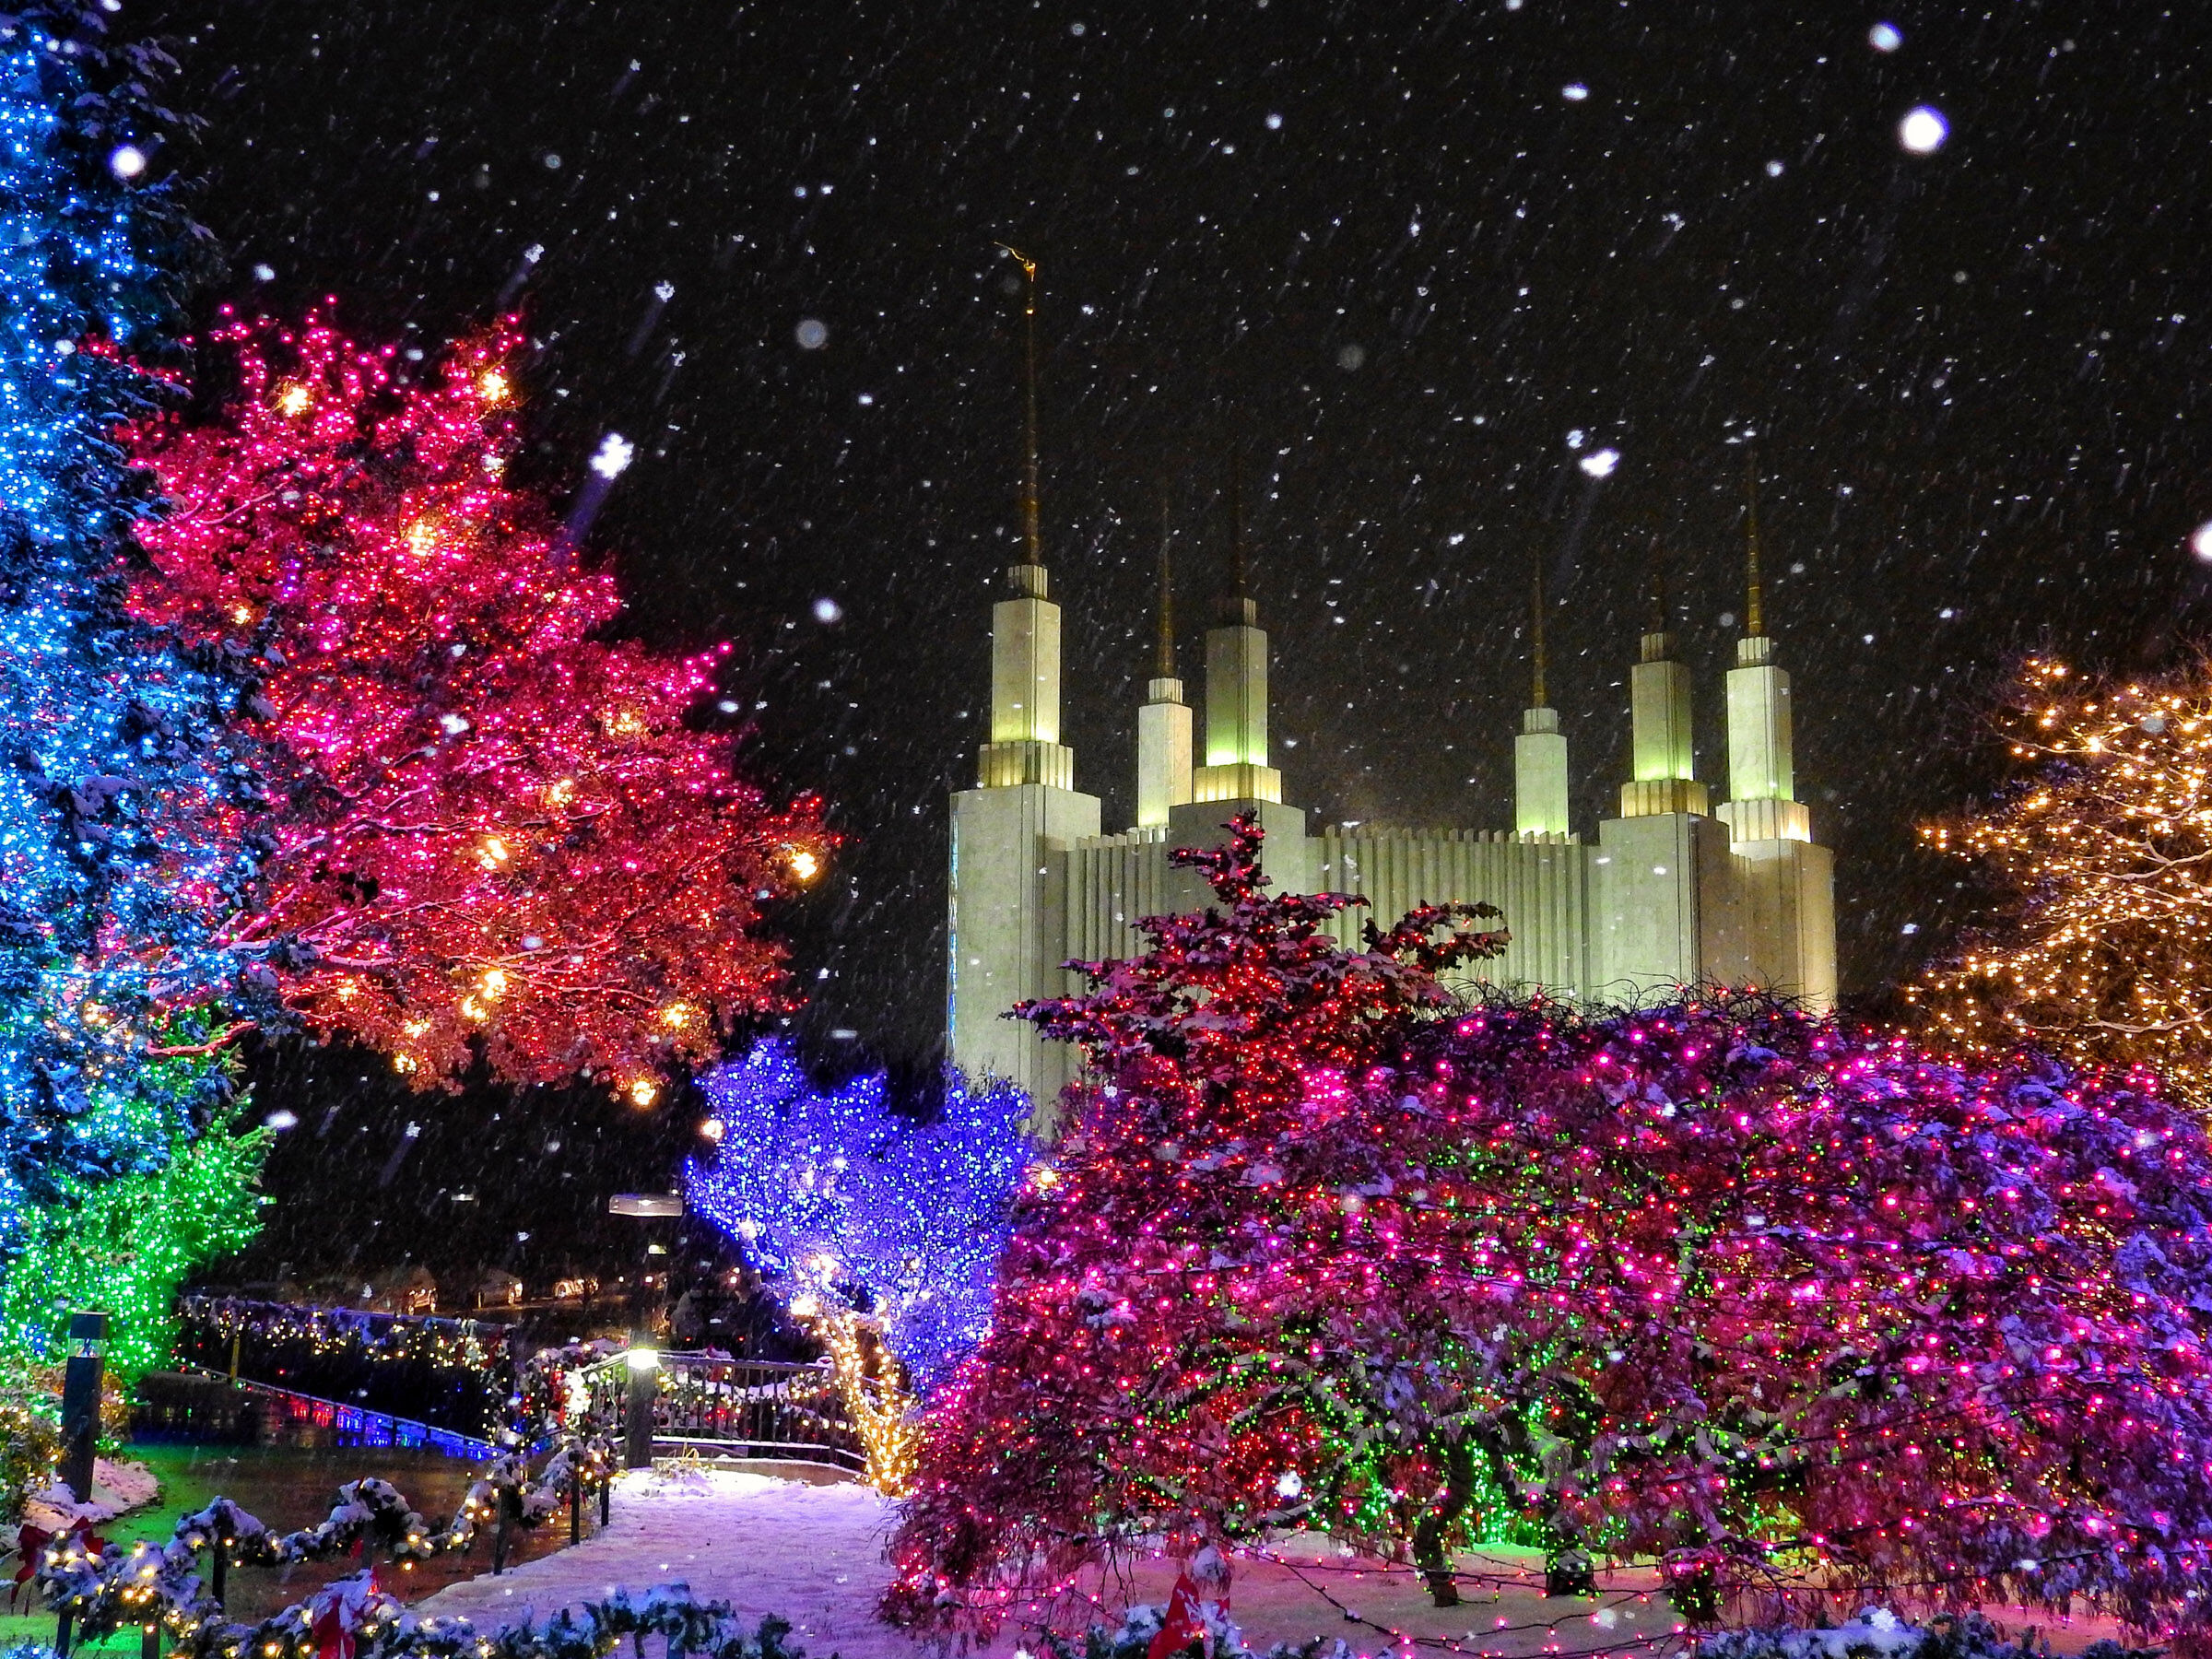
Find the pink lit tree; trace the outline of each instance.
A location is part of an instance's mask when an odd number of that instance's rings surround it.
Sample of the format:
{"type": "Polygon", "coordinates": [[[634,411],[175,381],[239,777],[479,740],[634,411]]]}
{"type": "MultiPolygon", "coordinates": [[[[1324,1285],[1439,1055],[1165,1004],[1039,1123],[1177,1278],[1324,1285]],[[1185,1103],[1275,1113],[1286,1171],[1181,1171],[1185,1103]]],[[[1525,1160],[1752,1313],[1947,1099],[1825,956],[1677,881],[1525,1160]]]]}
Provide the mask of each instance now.
{"type": "Polygon", "coordinates": [[[519,332],[505,321],[421,368],[312,317],[300,327],[235,322],[211,341],[235,361],[237,388],[210,424],[151,423],[135,433],[135,458],[154,470],[171,510],[141,532],[152,567],[134,589],[135,608],[254,677],[239,714],[268,746],[283,800],[259,904],[228,935],[312,1026],[373,1043],[421,1083],[453,1079],[479,1051],[500,1077],[528,1085],[589,1073],[650,1104],[665,1062],[712,1054],[717,1026],[781,999],[781,948],[765,934],[763,906],[815,875],[828,845],[813,800],[777,809],[736,772],[732,740],[686,724],[714,681],[723,652],[675,660],[599,637],[620,606],[611,575],[582,568],[545,505],[506,480],[517,437],[519,332]]]}
{"type": "Polygon", "coordinates": [[[1094,975],[1089,993],[1030,1010],[1048,1031],[1084,1041],[1095,1078],[1074,1094],[1072,1133],[1018,1216],[989,1338],[957,1386],[934,1407],[888,1608],[914,1623],[980,1627],[1106,1558],[1163,1535],[1186,1550],[1299,1523],[1413,1557],[1448,1604],[1451,1543],[1518,1531],[1551,1552],[1557,1592],[1600,1557],[1658,1556],[1680,1609],[1701,1623],[1880,1594],[1936,1604],[2092,1605],[2190,1653],[2212,1648],[2212,1158],[2197,1127],[2134,1077],[2075,1077],[2050,1064],[1964,1067],[1758,999],[1698,1000],[1596,1019],[1539,1003],[1452,1008],[1420,960],[1428,916],[1349,953],[1314,935],[1319,901],[1257,893],[1253,833],[1214,866],[1217,910],[1148,924],[1151,950],[1094,975]]]}

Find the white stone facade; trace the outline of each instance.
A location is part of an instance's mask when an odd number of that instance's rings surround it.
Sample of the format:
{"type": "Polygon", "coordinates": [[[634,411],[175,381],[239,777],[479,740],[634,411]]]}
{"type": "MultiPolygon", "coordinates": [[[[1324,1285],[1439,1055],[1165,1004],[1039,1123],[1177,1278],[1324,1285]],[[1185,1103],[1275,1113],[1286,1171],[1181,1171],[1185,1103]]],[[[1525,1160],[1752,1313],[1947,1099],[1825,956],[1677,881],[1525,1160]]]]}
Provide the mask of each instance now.
{"type": "Polygon", "coordinates": [[[1832,854],[1812,841],[1809,814],[1794,797],[1789,684],[1763,634],[1743,638],[1727,685],[1730,797],[1714,813],[1691,768],[1690,677],[1664,630],[1646,634],[1631,674],[1632,775],[1622,786],[1621,811],[1584,841],[1567,828],[1567,746],[1551,708],[1530,709],[1516,741],[1514,830],[1308,826],[1303,811],[1282,802],[1281,774],[1267,763],[1265,638],[1249,597],[1230,600],[1208,637],[1202,759],[1180,678],[1154,677],[1138,716],[1139,826],[1102,835],[1100,799],[1074,789],[1073,755],[1059,739],[1060,617],[1038,564],[1010,571],[1016,596],[994,608],[992,739],[979,756],[979,785],[953,796],[949,897],[947,1035],[949,1057],[971,1075],[997,1074],[1047,1101],[1070,1077],[1074,1055],[1002,1015],[1017,1001],[1079,989],[1063,961],[1124,958],[1139,948],[1136,920],[1201,903],[1201,884],[1166,861],[1171,847],[1218,843],[1235,812],[1255,810],[1268,832],[1264,859],[1278,889],[1355,892],[1371,902],[1340,917],[1339,937],[1355,945],[1368,918],[1387,924],[1419,903],[1490,902],[1512,937],[1504,957],[1474,966],[1485,981],[1594,1006],[1643,1000],[1697,984],[1768,987],[1827,1010],[1837,994],[1832,854]]]}

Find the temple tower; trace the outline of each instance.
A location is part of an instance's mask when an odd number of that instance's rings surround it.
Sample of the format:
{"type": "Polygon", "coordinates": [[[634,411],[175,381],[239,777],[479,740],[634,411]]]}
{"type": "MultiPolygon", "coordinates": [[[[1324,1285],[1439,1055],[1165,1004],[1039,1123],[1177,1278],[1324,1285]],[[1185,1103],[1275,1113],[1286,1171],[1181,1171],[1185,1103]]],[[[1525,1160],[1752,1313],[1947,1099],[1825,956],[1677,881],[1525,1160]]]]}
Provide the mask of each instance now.
{"type": "Polygon", "coordinates": [[[1074,753],[1060,742],[1061,610],[1051,598],[1041,543],[1036,382],[1036,266],[1017,253],[1025,273],[1025,404],[1021,560],[1006,571],[1010,594],[993,608],[991,718],[988,737],[979,753],[978,785],[953,797],[947,935],[947,1037],[951,1054],[971,1076],[993,1075],[1015,1081],[1046,1112],[1071,1072],[1069,1046],[1045,1043],[1028,1024],[1003,1018],[1016,1002],[1065,992],[1065,898],[1051,877],[1054,852],[1100,830],[1100,801],[1074,790],[1074,753]]]}
{"type": "MultiPolygon", "coordinates": [[[[1264,865],[1278,890],[1304,890],[1312,880],[1304,811],[1284,805],[1281,772],[1268,764],[1268,643],[1250,586],[1242,527],[1240,472],[1232,465],[1227,495],[1229,528],[1229,584],[1206,639],[1205,763],[1194,769],[1190,803],[1170,810],[1170,840],[1177,846],[1217,845],[1224,839],[1223,826],[1239,811],[1252,809],[1268,834],[1264,865]]],[[[1171,883],[1171,890],[1194,905],[1205,900],[1204,886],[1185,871],[1171,883]]]]}
{"type": "Polygon", "coordinates": [[[1726,676],[1730,798],[1718,809],[1730,832],[1732,853],[1742,866],[1744,957],[1738,977],[1745,982],[1771,986],[1822,1010],[1832,1008],[1836,991],[1831,852],[1812,844],[1809,813],[1794,797],[1793,716],[1790,677],[1774,660],[1773,643],[1765,631],[1755,453],[1747,453],[1747,597],[1744,635],[1736,641],[1736,665],[1726,676]]]}
{"type": "Polygon", "coordinates": [[[1547,692],[1543,582],[1540,571],[1534,582],[1532,611],[1532,699],[1523,716],[1523,728],[1514,740],[1516,833],[1524,836],[1567,836],[1570,832],[1567,747],[1557,711],[1549,705],[1547,692]]]}
{"type": "Polygon", "coordinates": [[[1178,677],[1174,644],[1170,530],[1167,505],[1163,495],[1161,537],[1159,557],[1158,634],[1153,675],[1147,684],[1147,700],[1138,712],[1137,747],[1137,827],[1145,829],[1165,829],[1172,808],[1192,801],[1194,767],[1193,712],[1184,700],[1183,681],[1178,677]]]}
{"type": "Polygon", "coordinates": [[[1691,677],[1677,657],[1665,591],[1654,574],[1652,619],[1641,640],[1640,659],[1630,669],[1631,778],[1622,785],[1620,816],[1600,825],[1599,850],[1593,861],[1593,992],[1600,1002],[1639,1001],[1708,979],[1714,961],[1731,954],[1735,908],[1714,901],[1727,878],[1725,830],[1708,816],[1708,791],[1694,777],[1691,677]]]}

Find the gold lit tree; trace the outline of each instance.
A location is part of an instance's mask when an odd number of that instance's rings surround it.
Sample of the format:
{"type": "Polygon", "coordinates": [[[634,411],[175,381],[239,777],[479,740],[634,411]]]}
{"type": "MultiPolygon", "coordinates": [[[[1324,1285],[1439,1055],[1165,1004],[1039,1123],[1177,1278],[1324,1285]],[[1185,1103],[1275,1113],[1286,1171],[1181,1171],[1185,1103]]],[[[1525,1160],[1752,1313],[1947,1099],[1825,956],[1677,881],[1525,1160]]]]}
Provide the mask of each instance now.
{"type": "Polygon", "coordinates": [[[1975,1053],[2030,1043],[2082,1063],[2152,1066],[2199,1112],[2212,1109],[2212,659],[2204,659],[2151,679],[2100,680],[2046,658],[2024,662],[2001,701],[1997,725],[2027,775],[1987,805],[1959,819],[1922,827],[1924,843],[1979,865],[2006,891],[2000,913],[1906,991],[1934,1039],[1975,1053]]]}

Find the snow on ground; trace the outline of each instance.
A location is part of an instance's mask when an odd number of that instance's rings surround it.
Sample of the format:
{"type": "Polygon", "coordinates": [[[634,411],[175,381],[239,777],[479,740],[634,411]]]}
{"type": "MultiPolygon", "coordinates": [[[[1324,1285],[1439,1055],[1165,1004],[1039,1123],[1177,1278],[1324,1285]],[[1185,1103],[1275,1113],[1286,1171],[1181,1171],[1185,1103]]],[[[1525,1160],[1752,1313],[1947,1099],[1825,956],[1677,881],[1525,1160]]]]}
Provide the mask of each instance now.
{"type": "MultiPolygon", "coordinates": [[[[773,1612],[788,1619],[811,1659],[919,1659],[924,1645],[876,1621],[873,1606],[889,1575],[882,1550],[893,1523],[893,1506],[868,1488],[853,1483],[812,1484],[735,1471],[666,1470],[624,1475],[615,1490],[612,1525],[603,1534],[505,1573],[453,1584],[416,1606],[416,1612],[468,1616],[481,1630],[601,1597],[613,1587],[683,1583],[700,1598],[728,1601],[747,1621],[773,1612]]],[[[1403,1636],[1446,1639],[1469,1653],[1524,1659],[1525,1655],[1672,1653],[1675,1618],[1649,1569],[1604,1574],[1597,1599],[1544,1598],[1538,1552],[1501,1547],[1459,1558],[1462,1606],[1435,1609],[1415,1573],[1343,1554],[1329,1541],[1303,1535],[1234,1561],[1231,1614],[1252,1645],[1342,1639],[1357,1655],[1405,1654],[1403,1636]]],[[[1093,1577],[1054,1610],[1053,1625],[1114,1624],[1130,1602],[1164,1603],[1176,1575],[1172,1562],[1154,1561],[1105,1583],[1093,1577]]],[[[2113,1631],[2109,1622],[1992,1608],[2006,1625],[2051,1628],[2054,1648],[2066,1653],[2113,1631]]],[[[1025,1632],[1017,1619],[982,1653],[1013,1659],[1025,1632]]]]}
{"type": "Polygon", "coordinates": [[[77,1503],[66,1486],[57,1479],[26,1500],[23,1520],[50,1531],[60,1531],[81,1520],[94,1525],[102,1524],[122,1514],[153,1502],[159,1494],[159,1483],[143,1462],[112,1462],[103,1457],[95,1459],[92,1501],[77,1503]]]}

